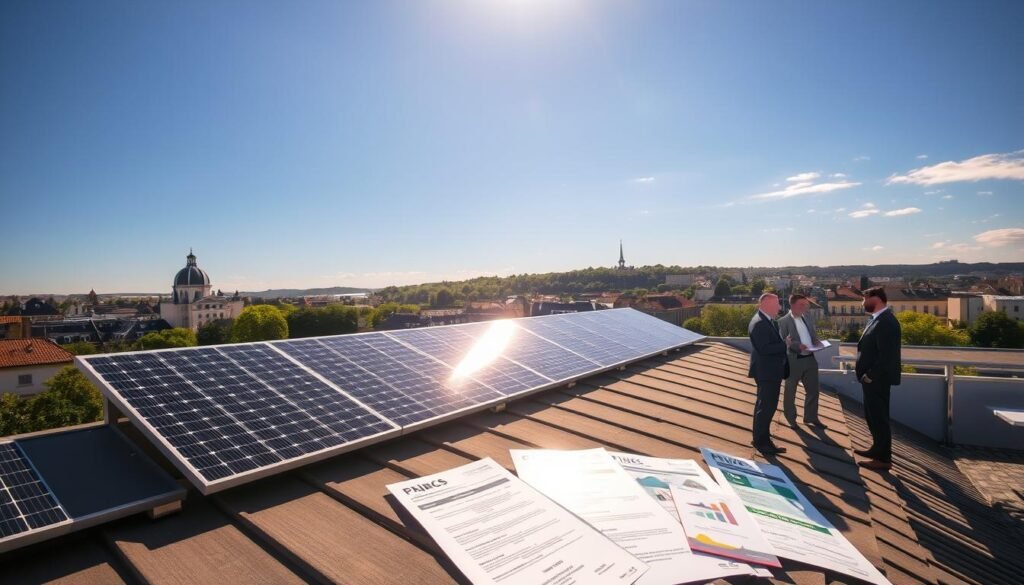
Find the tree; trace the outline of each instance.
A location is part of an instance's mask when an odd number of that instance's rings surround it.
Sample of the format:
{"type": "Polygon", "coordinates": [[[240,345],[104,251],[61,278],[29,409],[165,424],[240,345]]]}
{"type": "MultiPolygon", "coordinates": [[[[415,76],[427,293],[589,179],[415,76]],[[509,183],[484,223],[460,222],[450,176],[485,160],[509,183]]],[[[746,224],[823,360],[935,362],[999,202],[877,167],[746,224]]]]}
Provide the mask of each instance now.
{"type": "Polygon", "coordinates": [[[173,328],[155,332],[149,332],[137,341],[139,349],[147,350],[171,348],[184,347],[190,347],[198,345],[196,333],[187,328],[173,328]]]}
{"type": "Polygon", "coordinates": [[[455,298],[451,291],[447,288],[443,288],[438,290],[435,296],[434,303],[435,306],[452,306],[455,302],[455,298]]]}
{"type": "Polygon", "coordinates": [[[762,278],[757,278],[751,283],[750,288],[750,292],[752,296],[760,296],[764,292],[767,285],[766,281],[762,278]]]}
{"type": "Polygon", "coordinates": [[[379,305],[367,318],[367,323],[369,327],[376,328],[382,323],[392,314],[397,312],[408,313],[418,313],[420,309],[418,305],[405,304],[401,305],[393,302],[379,305]]]}
{"type": "Polygon", "coordinates": [[[86,341],[77,341],[62,345],[63,349],[74,355],[89,355],[99,353],[95,345],[86,341]]]}
{"type": "Polygon", "coordinates": [[[707,335],[706,325],[700,317],[693,317],[686,320],[683,324],[683,328],[687,329],[696,333],[707,335]]]}
{"type": "Polygon", "coordinates": [[[295,338],[353,333],[358,330],[359,312],[355,307],[346,306],[338,304],[320,308],[304,309],[291,313],[287,318],[289,334],[289,338],[295,338]]]}
{"type": "Polygon", "coordinates": [[[715,287],[714,291],[714,295],[718,297],[723,297],[728,296],[731,292],[732,286],[730,281],[724,277],[719,280],[715,287]]]}
{"type": "Polygon", "coordinates": [[[897,314],[897,318],[900,323],[903,343],[909,345],[946,346],[962,346],[968,344],[968,337],[965,331],[951,329],[940,319],[933,315],[908,311],[897,314]]]}
{"type": "Polygon", "coordinates": [[[736,295],[749,296],[752,292],[752,286],[744,284],[734,285],[736,286],[731,287],[731,294],[736,295]]]}
{"type": "Polygon", "coordinates": [[[980,347],[1009,348],[1024,348],[1024,323],[1017,322],[1001,311],[983,312],[970,330],[970,338],[973,345],[980,347]]]}
{"type": "Polygon", "coordinates": [[[670,292],[671,288],[668,284],[664,283],[660,283],[662,284],[657,285],[656,289],[658,293],[665,293],[670,292]]]}
{"type": "Polygon", "coordinates": [[[229,343],[232,326],[232,320],[228,319],[219,319],[210,322],[204,325],[199,328],[196,335],[198,344],[202,346],[222,344],[229,343]]]}
{"type": "Polygon", "coordinates": [[[46,381],[47,390],[27,400],[21,399],[10,393],[0,396],[0,436],[37,431],[92,422],[100,420],[103,412],[103,398],[99,391],[87,380],[83,374],[71,365],[62,369],[52,378],[46,381]]]}
{"type": "Polygon", "coordinates": [[[702,312],[700,324],[703,329],[702,333],[714,336],[739,336],[744,337],[748,335],[747,329],[751,318],[756,310],[755,305],[706,305],[702,312]]]}
{"type": "Polygon", "coordinates": [[[231,341],[236,343],[283,339],[288,338],[288,324],[286,318],[279,309],[270,305],[253,305],[243,309],[232,328],[231,335],[231,341]]]}

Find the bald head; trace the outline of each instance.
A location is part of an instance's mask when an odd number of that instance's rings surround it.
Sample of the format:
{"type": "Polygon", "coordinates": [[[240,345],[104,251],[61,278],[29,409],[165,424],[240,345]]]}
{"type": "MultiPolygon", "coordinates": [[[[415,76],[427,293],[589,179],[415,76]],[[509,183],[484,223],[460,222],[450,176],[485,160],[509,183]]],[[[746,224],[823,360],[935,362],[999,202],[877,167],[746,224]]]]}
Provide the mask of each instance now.
{"type": "Polygon", "coordinates": [[[780,304],[778,296],[772,293],[764,293],[759,298],[759,310],[770,317],[776,317],[780,309],[780,304]]]}

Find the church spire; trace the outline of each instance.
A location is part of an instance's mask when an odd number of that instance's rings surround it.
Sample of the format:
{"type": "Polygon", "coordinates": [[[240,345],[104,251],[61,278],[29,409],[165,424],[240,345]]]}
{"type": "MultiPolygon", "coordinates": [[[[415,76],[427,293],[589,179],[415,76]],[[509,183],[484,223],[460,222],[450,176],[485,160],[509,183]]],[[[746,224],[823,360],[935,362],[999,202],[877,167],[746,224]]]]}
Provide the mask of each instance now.
{"type": "Polygon", "coordinates": [[[625,269],[625,263],[623,249],[622,241],[620,238],[620,257],[618,261],[618,268],[621,269],[625,269]]]}
{"type": "Polygon", "coordinates": [[[192,248],[190,246],[190,252],[188,256],[187,257],[187,266],[195,266],[196,264],[196,257],[193,252],[192,248]]]}

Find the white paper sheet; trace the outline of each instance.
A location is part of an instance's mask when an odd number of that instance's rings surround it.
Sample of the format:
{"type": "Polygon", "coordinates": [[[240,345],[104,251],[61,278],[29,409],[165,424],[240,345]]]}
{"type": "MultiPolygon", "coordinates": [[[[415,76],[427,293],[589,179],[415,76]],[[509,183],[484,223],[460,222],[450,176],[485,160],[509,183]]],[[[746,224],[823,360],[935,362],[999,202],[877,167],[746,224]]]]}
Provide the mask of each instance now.
{"type": "Polygon", "coordinates": [[[807,346],[806,350],[810,352],[817,352],[832,346],[830,342],[826,340],[820,340],[818,345],[807,346]]]}
{"type": "Polygon", "coordinates": [[[879,585],[890,583],[803,495],[782,469],[773,465],[761,463],[705,448],[701,448],[705,460],[719,484],[730,489],[740,498],[759,525],[766,539],[774,547],[776,555],[855,577],[879,585]]]}
{"type": "Polygon", "coordinates": [[[630,585],[648,569],[643,563],[490,459],[486,458],[451,470],[386,486],[389,490],[423,527],[467,578],[476,585],[490,584],[511,585],[630,585]]]}
{"type": "Polygon", "coordinates": [[[603,448],[576,451],[534,450],[510,450],[519,476],[558,503],[587,522],[648,565],[650,570],[637,581],[638,585],[670,585],[694,581],[708,581],[727,576],[749,574],[749,567],[706,555],[695,555],[688,546],[685,534],[677,518],[658,505],[612,458],[603,448]]]}

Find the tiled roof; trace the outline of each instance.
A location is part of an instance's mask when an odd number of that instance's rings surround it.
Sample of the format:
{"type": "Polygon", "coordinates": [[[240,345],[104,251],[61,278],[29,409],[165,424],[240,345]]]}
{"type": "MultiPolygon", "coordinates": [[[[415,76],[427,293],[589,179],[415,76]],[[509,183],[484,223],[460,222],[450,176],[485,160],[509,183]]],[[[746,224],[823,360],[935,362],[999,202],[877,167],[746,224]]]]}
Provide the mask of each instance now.
{"type": "Polygon", "coordinates": [[[7,324],[20,323],[23,317],[18,316],[0,315],[0,324],[7,324]]]}
{"type": "MultiPolygon", "coordinates": [[[[0,557],[0,573],[14,582],[62,581],[77,583],[146,582],[155,584],[204,583],[293,583],[314,581],[362,584],[393,583],[465,583],[464,579],[425,534],[392,506],[385,485],[444,470],[487,456],[512,470],[509,448],[580,449],[600,446],[654,456],[700,459],[699,447],[706,446],[750,457],[749,435],[755,388],[746,376],[748,355],[724,345],[709,342],[646,361],[509,404],[504,412],[478,414],[207,498],[191,491],[181,513],[156,521],[136,517],[0,557]]],[[[857,404],[823,391],[820,413],[830,428],[812,433],[777,416],[774,435],[790,451],[773,461],[783,467],[813,504],[894,583],[1000,583],[1024,573],[1024,552],[1009,525],[1000,524],[1000,513],[984,503],[942,449],[915,434],[896,428],[896,463],[892,474],[860,473],[850,453],[867,435],[857,404]]],[[[850,579],[786,560],[782,569],[774,571],[775,582],[822,585],[850,579]]]]}
{"type": "Polygon", "coordinates": [[[2,339],[0,343],[0,368],[18,367],[73,362],[73,355],[54,343],[43,339],[2,339]]]}

